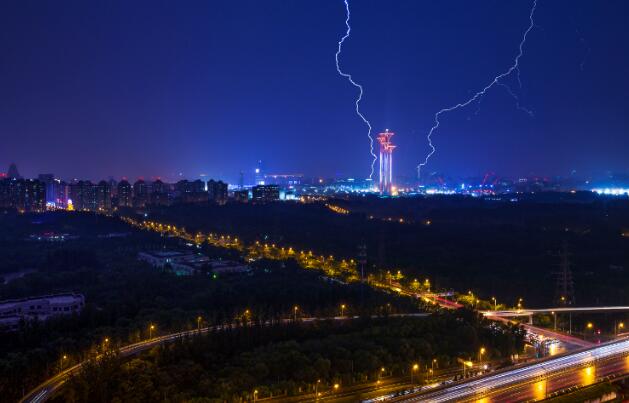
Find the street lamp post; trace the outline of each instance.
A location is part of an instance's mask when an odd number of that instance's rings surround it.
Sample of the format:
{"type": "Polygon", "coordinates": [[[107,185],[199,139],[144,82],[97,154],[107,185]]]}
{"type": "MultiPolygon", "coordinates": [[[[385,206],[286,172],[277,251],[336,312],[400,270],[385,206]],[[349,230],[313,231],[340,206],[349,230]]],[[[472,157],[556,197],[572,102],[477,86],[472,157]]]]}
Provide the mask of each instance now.
{"type": "Polygon", "coordinates": [[[416,363],[412,365],[411,372],[411,386],[413,383],[413,376],[415,372],[419,370],[419,365],[416,363]]]}
{"type": "Polygon", "coordinates": [[[554,329],[556,332],[557,328],[557,316],[555,312],[553,310],[551,313],[554,319],[554,329]]]}
{"type": "Polygon", "coordinates": [[[197,318],[197,327],[199,334],[201,329],[200,327],[201,322],[202,320],[202,318],[203,317],[199,316],[197,318]]]}
{"type": "Polygon", "coordinates": [[[318,401],[318,386],[321,381],[322,380],[318,379],[315,384],[315,402],[318,401]]]}
{"type": "Polygon", "coordinates": [[[618,322],[615,327],[615,334],[616,336],[620,333],[621,329],[624,329],[624,322],[620,321],[622,322],[618,322]]]}
{"type": "Polygon", "coordinates": [[[491,298],[494,303],[494,311],[497,311],[497,301],[495,297],[493,297],[491,298]]]}
{"type": "Polygon", "coordinates": [[[258,390],[257,389],[253,391],[253,402],[255,403],[257,399],[258,390]]]}
{"type": "MultiPolygon", "coordinates": [[[[587,330],[591,330],[593,329],[593,324],[592,322],[588,322],[586,326],[587,330]]],[[[585,333],[586,339],[587,337],[587,331],[585,333]]]]}
{"type": "Polygon", "coordinates": [[[346,307],[346,305],[345,304],[341,304],[340,309],[341,307],[341,317],[345,316],[344,315],[344,311],[346,307]]]}
{"type": "Polygon", "coordinates": [[[294,320],[296,323],[297,319],[297,313],[299,309],[298,306],[294,306],[294,320]]]}
{"type": "Polygon", "coordinates": [[[482,364],[482,358],[485,352],[485,348],[483,347],[481,347],[479,351],[479,365],[482,364]]]}
{"type": "Polygon", "coordinates": [[[149,327],[149,339],[152,339],[152,333],[155,328],[155,327],[152,323],[149,327]]]}
{"type": "Polygon", "coordinates": [[[59,372],[63,371],[64,366],[64,362],[68,359],[67,355],[63,354],[60,360],[60,370],[59,372]]]}

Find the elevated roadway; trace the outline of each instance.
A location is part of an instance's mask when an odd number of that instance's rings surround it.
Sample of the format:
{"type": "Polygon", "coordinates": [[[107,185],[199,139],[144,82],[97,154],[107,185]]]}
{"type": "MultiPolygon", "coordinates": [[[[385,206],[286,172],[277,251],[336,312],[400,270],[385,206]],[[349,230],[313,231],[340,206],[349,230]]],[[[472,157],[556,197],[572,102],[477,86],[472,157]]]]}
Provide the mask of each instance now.
{"type": "Polygon", "coordinates": [[[554,308],[532,309],[505,310],[497,311],[481,311],[482,314],[486,316],[497,317],[503,317],[508,318],[530,316],[537,314],[580,313],[599,313],[622,312],[629,312],[629,306],[604,306],[602,307],[558,307],[554,308]]]}
{"type": "Polygon", "coordinates": [[[541,400],[558,391],[577,386],[585,386],[595,383],[602,378],[620,376],[629,373],[629,339],[625,338],[600,345],[545,359],[533,364],[524,365],[500,371],[477,378],[456,383],[428,392],[421,392],[395,399],[395,401],[414,402],[465,402],[474,401],[483,402],[520,401],[541,400]]]}

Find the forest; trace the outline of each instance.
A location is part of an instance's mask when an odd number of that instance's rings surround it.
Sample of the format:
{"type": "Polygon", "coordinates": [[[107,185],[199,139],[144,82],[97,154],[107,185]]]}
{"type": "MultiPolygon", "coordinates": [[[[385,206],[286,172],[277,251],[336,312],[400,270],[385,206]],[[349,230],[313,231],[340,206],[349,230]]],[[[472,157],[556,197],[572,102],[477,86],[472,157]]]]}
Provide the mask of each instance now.
{"type": "Polygon", "coordinates": [[[420,369],[415,378],[420,384],[434,358],[441,367],[457,366],[457,358],[473,359],[480,346],[486,347],[488,359],[509,361],[509,355],[522,351],[524,331],[517,327],[492,326],[473,312],[462,310],[458,312],[444,312],[424,318],[389,318],[369,319],[341,322],[319,322],[306,325],[286,324],[269,327],[243,327],[196,336],[158,347],[128,362],[113,354],[98,362],[93,362],[71,379],[57,401],[80,402],[154,401],[235,402],[243,399],[252,400],[252,393],[256,389],[258,398],[285,396],[313,392],[316,384],[321,390],[333,384],[344,386],[377,379],[383,367],[390,376],[408,376],[412,366],[417,363],[420,369]]]}
{"type": "Polygon", "coordinates": [[[284,202],[264,204],[229,203],[225,206],[213,205],[154,207],[148,212],[151,220],[184,226],[189,231],[211,231],[236,235],[244,239],[277,243],[347,258],[356,258],[361,244],[366,246],[368,269],[372,274],[385,270],[400,270],[409,278],[429,277],[437,289],[469,290],[485,299],[496,298],[508,306],[514,306],[521,297],[530,306],[549,306],[556,298],[556,273],[565,247],[575,282],[576,302],[581,305],[602,304],[618,305],[629,303],[629,293],[617,284],[627,284],[629,274],[629,201],[577,193],[549,193],[495,198],[478,198],[458,196],[445,196],[385,199],[374,197],[352,197],[315,203],[284,202]],[[338,214],[325,205],[337,205],[347,210],[350,214],[338,214]]]}
{"type": "MultiPolygon", "coordinates": [[[[133,229],[116,219],[86,214],[51,213],[42,215],[0,216],[6,230],[0,237],[0,249],[10,257],[2,260],[5,273],[19,269],[30,269],[24,276],[0,285],[0,300],[67,292],[79,292],[85,296],[86,306],[79,315],[55,318],[45,322],[25,321],[17,333],[0,333],[0,393],[11,401],[59,370],[99,352],[105,339],[110,339],[110,348],[147,338],[150,323],[156,327],[155,335],[198,327],[197,318],[201,316],[203,325],[237,322],[247,309],[251,319],[261,321],[292,317],[294,307],[299,305],[299,316],[338,316],[340,303],[346,305],[345,314],[364,315],[422,311],[423,307],[413,300],[375,290],[359,284],[345,285],[324,280],[318,272],[301,270],[293,261],[283,262],[262,260],[252,263],[253,270],[249,274],[212,276],[202,273],[192,276],[177,276],[165,270],[159,270],[137,260],[137,253],[144,250],[187,247],[176,240],[133,229]],[[78,237],[64,242],[31,241],[28,234],[51,231],[64,232],[78,237]],[[102,237],[113,232],[127,234],[119,237],[102,237]]],[[[224,250],[208,247],[202,251],[214,258],[224,257],[224,250]]]]}

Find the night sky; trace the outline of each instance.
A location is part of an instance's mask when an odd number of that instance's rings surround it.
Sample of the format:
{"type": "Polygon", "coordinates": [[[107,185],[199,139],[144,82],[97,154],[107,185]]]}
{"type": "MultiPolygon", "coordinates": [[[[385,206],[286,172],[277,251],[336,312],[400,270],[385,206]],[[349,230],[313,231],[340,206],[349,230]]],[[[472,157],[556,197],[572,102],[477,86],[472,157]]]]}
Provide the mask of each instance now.
{"type": "MultiPolygon", "coordinates": [[[[239,170],[251,171],[260,158],[268,172],[366,177],[370,161],[365,126],[353,111],[357,90],[337,74],[334,62],[337,43],[345,31],[343,0],[139,1],[43,1],[7,0],[0,2],[0,173],[14,160],[26,177],[49,171],[64,178],[142,177],[194,178],[202,173],[236,183],[239,170]]],[[[521,63],[522,90],[514,79],[509,82],[534,117],[518,111],[512,98],[501,88],[492,89],[482,102],[445,116],[433,139],[438,150],[425,170],[457,175],[477,175],[491,170],[503,175],[568,175],[572,171],[585,175],[608,171],[629,173],[629,2],[622,0],[557,1],[539,0],[535,28],[530,34],[521,63]]],[[[340,63],[365,89],[362,110],[377,131],[389,128],[396,132],[395,174],[411,177],[429,149],[425,138],[437,110],[464,101],[511,65],[523,32],[527,28],[530,0],[356,0],[350,2],[352,35],[345,43],[340,63]]]]}

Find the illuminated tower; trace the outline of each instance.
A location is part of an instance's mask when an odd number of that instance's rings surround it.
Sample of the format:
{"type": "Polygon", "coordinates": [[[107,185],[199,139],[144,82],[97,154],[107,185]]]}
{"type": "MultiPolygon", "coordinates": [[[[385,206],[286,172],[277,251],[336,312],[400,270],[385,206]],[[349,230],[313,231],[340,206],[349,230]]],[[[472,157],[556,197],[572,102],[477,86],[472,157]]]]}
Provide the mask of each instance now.
{"type": "Polygon", "coordinates": [[[392,171],[393,163],[392,154],[396,146],[392,144],[391,137],[395,134],[387,129],[376,137],[380,144],[379,165],[379,189],[381,194],[385,194],[392,195],[392,171]]]}

